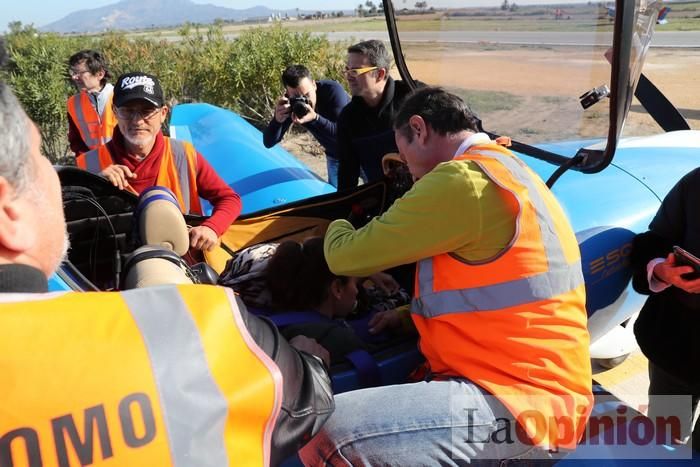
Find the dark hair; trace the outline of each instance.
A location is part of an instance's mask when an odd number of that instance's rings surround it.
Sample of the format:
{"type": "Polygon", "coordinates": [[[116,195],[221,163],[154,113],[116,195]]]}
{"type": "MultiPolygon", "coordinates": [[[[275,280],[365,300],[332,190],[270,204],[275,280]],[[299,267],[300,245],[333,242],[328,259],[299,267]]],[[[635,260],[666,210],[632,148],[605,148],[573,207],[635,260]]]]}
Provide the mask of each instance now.
{"type": "Polygon", "coordinates": [[[287,67],[282,74],[282,77],[281,77],[283,85],[291,88],[295,88],[299,86],[299,82],[304,78],[312,79],[310,71],[304,66],[299,64],[295,64],[287,67]]]}
{"type": "Polygon", "coordinates": [[[413,138],[413,133],[408,123],[410,118],[414,115],[419,115],[434,130],[441,135],[456,133],[465,130],[477,132],[481,130],[481,122],[477,116],[460,97],[438,87],[422,87],[415,91],[406,98],[396,115],[394,122],[394,129],[400,132],[410,143],[413,138]]]}
{"type": "Polygon", "coordinates": [[[105,57],[99,51],[86,49],[87,50],[82,50],[72,55],[69,60],[69,66],[74,67],[84,61],[86,66],[90,72],[90,73],[95,74],[103,70],[105,74],[101,82],[102,85],[106,84],[111,77],[105,57]]]}
{"type": "Polygon", "coordinates": [[[371,66],[374,66],[388,70],[391,64],[391,58],[387,50],[382,41],[378,40],[368,40],[352,45],[347,49],[348,53],[356,53],[364,55],[367,59],[371,66]]]}
{"type": "Polygon", "coordinates": [[[339,279],[344,283],[349,279],[334,275],[329,269],[324,256],[322,237],[313,237],[306,240],[301,244],[295,241],[286,241],[280,244],[268,263],[266,271],[267,286],[271,296],[273,307],[279,309],[305,311],[316,310],[328,296],[330,286],[333,280],[339,279]]]}

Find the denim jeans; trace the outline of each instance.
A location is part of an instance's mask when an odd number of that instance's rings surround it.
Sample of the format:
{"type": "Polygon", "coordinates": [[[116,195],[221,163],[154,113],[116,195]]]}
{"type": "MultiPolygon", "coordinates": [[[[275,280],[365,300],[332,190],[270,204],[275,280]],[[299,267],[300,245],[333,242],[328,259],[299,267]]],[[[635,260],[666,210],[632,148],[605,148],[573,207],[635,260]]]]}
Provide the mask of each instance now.
{"type": "Polygon", "coordinates": [[[547,464],[548,453],[516,438],[511,443],[489,442],[496,432],[502,432],[509,423],[515,424],[514,418],[496,398],[485,393],[477,385],[465,380],[443,380],[365,389],[336,395],[336,410],[323,428],[300,452],[301,460],[308,466],[384,466],[481,465],[506,465],[505,459],[539,458],[541,464],[547,464]]]}
{"type": "MultiPolygon", "coordinates": [[[[333,158],[326,156],[327,169],[327,173],[328,183],[332,185],[337,188],[338,180],[338,175],[339,161],[337,158],[333,158]]],[[[368,179],[363,169],[361,169],[360,173],[360,177],[364,183],[368,183],[368,179]]]]}
{"type": "Polygon", "coordinates": [[[338,170],[339,162],[337,158],[333,158],[326,156],[327,170],[327,174],[328,182],[332,185],[337,188],[338,182],[338,170]]]}

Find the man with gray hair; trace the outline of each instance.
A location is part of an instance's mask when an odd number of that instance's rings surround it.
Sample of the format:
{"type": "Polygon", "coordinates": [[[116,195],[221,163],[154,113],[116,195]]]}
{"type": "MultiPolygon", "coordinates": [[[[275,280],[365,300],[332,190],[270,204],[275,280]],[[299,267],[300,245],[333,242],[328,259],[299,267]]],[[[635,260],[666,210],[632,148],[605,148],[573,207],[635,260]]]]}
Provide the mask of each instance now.
{"type": "Polygon", "coordinates": [[[41,135],[8,87],[0,80],[0,316],[2,368],[0,395],[4,407],[0,419],[0,465],[67,465],[77,463],[89,465],[112,457],[115,465],[229,465],[243,459],[254,465],[276,465],[308,441],[334,409],[330,381],[319,356],[328,356],[313,339],[297,337],[288,343],[273,325],[250,314],[228,288],[199,285],[166,286],[119,292],[92,292],[47,294],[47,278],[55,273],[65,252],[65,223],[59,179],[49,160],[40,154],[41,135]]]}
{"type": "Polygon", "coordinates": [[[397,151],[392,128],[394,117],[405,96],[412,91],[408,84],[389,76],[391,61],[390,55],[383,43],[378,40],[369,40],[349,46],[345,73],[352,97],[351,101],[339,116],[337,128],[339,166],[338,171],[338,191],[355,187],[361,174],[366,182],[381,179],[383,175],[382,166],[382,158],[385,154],[397,151]]]}
{"type": "Polygon", "coordinates": [[[60,185],[50,161],[40,153],[40,134],[35,124],[29,119],[9,87],[0,81],[0,207],[0,282],[10,281],[20,287],[13,292],[24,292],[36,285],[41,292],[46,290],[46,279],[58,266],[66,250],[65,220],[63,214],[60,185]]]}

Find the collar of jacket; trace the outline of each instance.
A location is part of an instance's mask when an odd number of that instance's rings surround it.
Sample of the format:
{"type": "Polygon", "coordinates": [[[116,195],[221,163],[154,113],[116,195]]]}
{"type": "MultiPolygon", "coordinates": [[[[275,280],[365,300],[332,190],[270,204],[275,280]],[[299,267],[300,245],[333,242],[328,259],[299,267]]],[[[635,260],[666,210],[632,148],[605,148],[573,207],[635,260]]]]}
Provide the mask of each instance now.
{"type": "Polygon", "coordinates": [[[28,265],[22,264],[2,264],[0,267],[0,293],[42,293],[48,291],[48,282],[43,272],[38,269],[28,265]]]}

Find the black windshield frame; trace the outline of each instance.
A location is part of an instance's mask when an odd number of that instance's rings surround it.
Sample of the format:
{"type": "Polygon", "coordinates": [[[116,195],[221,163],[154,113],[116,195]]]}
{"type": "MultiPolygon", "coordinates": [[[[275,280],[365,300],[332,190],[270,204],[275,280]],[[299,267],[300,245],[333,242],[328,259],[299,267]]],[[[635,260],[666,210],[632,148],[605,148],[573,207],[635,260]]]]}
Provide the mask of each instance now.
{"type": "MultiPolygon", "coordinates": [[[[630,90],[631,82],[630,62],[636,17],[635,13],[636,1],[616,0],[613,39],[613,51],[611,59],[609,128],[604,150],[580,148],[574,157],[569,157],[548,151],[514,140],[512,150],[561,166],[567,165],[574,169],[587,173],[594,173],[602,171],[612,162],[630,105],[634,89],[630,90]]],[[[415,89],[416,84],[405,61],[401,46],[400,38],[395,19],[395,11],[391,0],[383,0],[385,18],[396,65],[402,79],[415,89]]]]}

